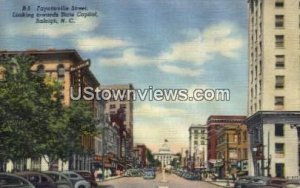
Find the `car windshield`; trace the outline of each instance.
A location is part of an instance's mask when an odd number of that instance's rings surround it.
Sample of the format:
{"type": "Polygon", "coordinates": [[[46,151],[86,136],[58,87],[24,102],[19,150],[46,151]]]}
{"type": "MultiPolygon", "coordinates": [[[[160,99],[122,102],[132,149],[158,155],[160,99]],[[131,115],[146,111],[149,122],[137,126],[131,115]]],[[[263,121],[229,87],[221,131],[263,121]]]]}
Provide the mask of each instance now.
{"type": "Polygon", "coordinates": [[[26,182],[16,178],[6,177],[0,177],[0,186],[1,188],[5,186],[5,187],[9,185],[15,185],[22,186],[26,186],[29,184],[27,183],[26,182]]]}
{"type": "Polygon", "coordinates": [[[153,171],[145,171],[145,173],[144,174],[148,176],[152,176],[153,175],[153,171]]]}

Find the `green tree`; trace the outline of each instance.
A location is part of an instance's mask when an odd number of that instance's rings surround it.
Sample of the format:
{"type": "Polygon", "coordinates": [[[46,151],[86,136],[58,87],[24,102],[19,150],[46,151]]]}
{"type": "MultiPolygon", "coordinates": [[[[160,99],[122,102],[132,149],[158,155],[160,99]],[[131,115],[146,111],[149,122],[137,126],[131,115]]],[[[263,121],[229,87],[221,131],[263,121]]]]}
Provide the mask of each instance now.
{"type": "Polygon", "coordinates": [[[33,74],[30,69],[34,61],[33,57],[23,56],[19,56],[14,58],[6,60],[3,65],[6,70],[5,75],[5,81],[1,82],[0,93],[0,113],[1,125],[0,127],[1,141],[0,145],[2,153],[1,158],[6,159],[10,159],[14,161],[23,158],[31,157],[37,155],[39,150],[39,143],[43,136],[41,133],[46,129],[49,122],[49,111],[53,110],[53,107],[56,105],[57,101],[53,99],[53,94],[57,88],[54,86],[48,86],[44,83],[44,79],[33,74]]]}
{"type": "Polygon", "coordinates": [[[161,166],[161,162],[157,159],[154,159],[154,157],[151,150],[147,148],[147,159],[150,164],[150,166],[156,167],[160,167],[161,166]]]}
{"type": "Polygon", "coordinates": [[[81,147],[81,137],[84,135],[92,135],[96,132],[95,123],[89,105],[84,101],[73,101],[69,107],[63,107],[60,97],[61,85],[55,81],[46,83],[45,78],[32,73],[31,68],[34,62],[34,58],[29,56],[16,56],[16,57],[4,60],[0,65],[4,66],[5,70],[5,80],[0,83],[0,161],[5,161],[9,159],[15,161],[26,158],[35,157],[41,157],[47,155],[46,160],[50,165],[58,159],[67,160],[73,154],[81,154],[85,152],[90,152],[81,147]]]}

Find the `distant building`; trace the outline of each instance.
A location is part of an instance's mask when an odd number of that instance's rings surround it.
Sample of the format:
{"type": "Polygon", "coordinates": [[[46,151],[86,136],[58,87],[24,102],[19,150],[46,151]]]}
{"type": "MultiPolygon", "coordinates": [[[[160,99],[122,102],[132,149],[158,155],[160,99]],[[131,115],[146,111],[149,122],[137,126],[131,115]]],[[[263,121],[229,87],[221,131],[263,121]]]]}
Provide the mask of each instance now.
{"type": "Polygon", "coordinates": [[[207,126],[198,124],[199,125],[191,125],[189,128],[189,153],[190,151],[189,157],[190,155],[190,160],[192,163],[193,164],[192,167],[194,169],[206,168],[207,156],[207,126]]]}
{"type": "Polygon", "coordinates": [[[159,152],[157,153],[153,153],[154,159],[155,159],[159,160],[164,167],[169,166],[167,165],[171,165],[171,163],[173,160],[174,159],[179,159],[179,156],[175,155],[177,154],[172,153],[167,143],[167,140],[165,140],[164,144],[163,144],[160,149],[159,147],[159,152]]]}
{"type": "Polygon", "coordinates": [[[181,149],[181,159],[180,164],[182,168],[187,168],[188,164],[189,154],[189,148],[185,147],[187,148],[184,147],[182,148],[181,149]]]}
{"type": "Polygon", "coordinates": [[[137,144],[134,148],[135,157],[134,158],[135,167],[138,168],[146,168],[148,164],[147,155],[147,147],[143,144],[137,144]]]}
{"type": "Polygon", "coordinates": [[[249,146],[249,169],[250,175],[260,175],[265,176],[270,175],[276,177],[284,177],[299,176],[299,138],[297,128],[300,124],[300,75],[299,52],[299,2],[290,0],[248,0],[248,19],[249,39],[248,56],[249,60],[248,69],[248,118],[246,122],[249,132],[250,139],[249,146]]]}

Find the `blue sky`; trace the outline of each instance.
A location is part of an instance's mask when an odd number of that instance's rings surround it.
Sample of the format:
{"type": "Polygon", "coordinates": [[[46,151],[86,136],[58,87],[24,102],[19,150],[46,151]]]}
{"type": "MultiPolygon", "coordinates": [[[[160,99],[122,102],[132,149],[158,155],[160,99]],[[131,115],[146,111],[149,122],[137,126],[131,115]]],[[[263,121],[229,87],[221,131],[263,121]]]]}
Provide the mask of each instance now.
{"type": "Polygon", "coordinates": [[[155,152],[165,139],[169,140],[173,152],[179,151],[181,147],[188,146],[188,127],[192,124],[205,124],[208,116],[214,114],[233,114],[242,115],[246,114],[247,80],[247,0],[111,0],[78,1],[58,0],[29,1],[15,0],[0,0],[0,49],[12,50],[43,49],[53,48],[60,49],[77,49],[83,58],[90,58],[92,62],[92,71],[103,85],[109,84],[132,83],[135,88],[147,88],[151,85],[155,88],[184,88],[188,89],[199,88],[228,88],[231,92],[231,101],[223,102],[214,101],[210,102],[155,102],[147,101],[135,103],[134,112],[134,138],[136,143],[144,143],[155,152]],[[20,12],[22,5],[30,5],[34,14],[37,6],[87,6],[89,11],[97,11],[98,17],[89,17],[85,19],[76,18],[76,24],[35,24],[35,19],[25,18],[12,18],[12,11],[20,12]]]}

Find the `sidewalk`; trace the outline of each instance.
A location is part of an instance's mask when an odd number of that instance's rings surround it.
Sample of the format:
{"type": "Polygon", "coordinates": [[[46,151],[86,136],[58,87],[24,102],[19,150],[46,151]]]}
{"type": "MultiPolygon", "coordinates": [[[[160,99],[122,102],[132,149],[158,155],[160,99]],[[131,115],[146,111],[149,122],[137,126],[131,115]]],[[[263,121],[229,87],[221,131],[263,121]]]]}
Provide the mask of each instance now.
{"type": "Polygon", "coordinates": [[[106,178],[105,177],[104,181],[102,180],[96,180],[96,181],[98,184],[102,182],[104,182],[115,179],[121,178],[124,176],[114,176],[106,178]]]}
{"type": "Polygon", "coordinates": [[[227,186],[227,180],[223,179],[219,179],[215,181],[209,180],[205,180],[205,182],[215,185],[219,186],[220,187],[234,187],[234,182],[231,180],[229,180],[229,186],[227,186]]]}

